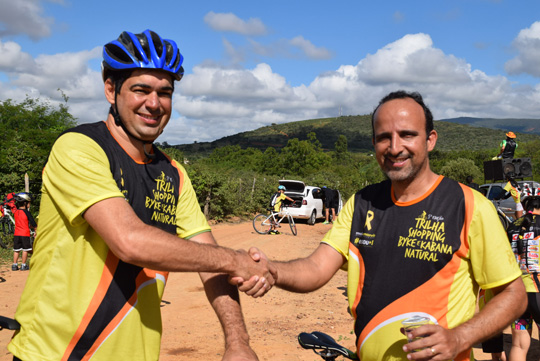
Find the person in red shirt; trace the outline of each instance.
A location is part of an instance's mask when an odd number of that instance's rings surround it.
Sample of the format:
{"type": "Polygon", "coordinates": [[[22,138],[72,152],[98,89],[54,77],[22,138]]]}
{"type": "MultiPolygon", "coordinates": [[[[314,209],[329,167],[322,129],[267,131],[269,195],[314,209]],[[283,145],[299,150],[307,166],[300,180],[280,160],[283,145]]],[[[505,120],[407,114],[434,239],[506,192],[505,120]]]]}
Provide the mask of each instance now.
{"type": "Polygon", "coordinates": [[[15,194],[15,203],[17,208],[13,213],[15,221],[14,242],[14,255],[12,267],[12,271],[16,271],[19,270],[18,261],[20,252],[22,252],[22,262],[20,270],[29,270],[29,266],[27,262],[28,253],[32,250],[31,237],[31,229],[34,230],[37,225],[34,219],[29,211],[31,199],[30,195],[26,192],[15,194]]]}

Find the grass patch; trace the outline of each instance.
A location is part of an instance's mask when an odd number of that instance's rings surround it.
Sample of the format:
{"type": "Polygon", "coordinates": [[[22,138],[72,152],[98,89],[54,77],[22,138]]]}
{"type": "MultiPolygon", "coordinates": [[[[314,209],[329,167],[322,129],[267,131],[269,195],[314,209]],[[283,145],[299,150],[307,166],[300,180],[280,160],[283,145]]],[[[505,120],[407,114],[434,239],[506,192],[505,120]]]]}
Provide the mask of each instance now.
{"type": "Polygon", "coordinates": [[[5,264],[12,263],[13,257],[13,235],[1,235],[1,239],[3,244],[8,248],[5,249],[0,247],[0,264],[4,265],[5,264]]]}

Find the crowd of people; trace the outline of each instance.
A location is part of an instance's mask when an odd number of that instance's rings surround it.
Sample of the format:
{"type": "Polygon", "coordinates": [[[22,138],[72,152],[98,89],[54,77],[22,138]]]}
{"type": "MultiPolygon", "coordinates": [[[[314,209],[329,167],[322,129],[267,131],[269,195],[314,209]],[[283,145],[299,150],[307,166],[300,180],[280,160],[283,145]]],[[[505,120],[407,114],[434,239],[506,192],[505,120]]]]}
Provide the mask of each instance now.
{"type": "Polygon", "coordinates": [[[105,96],[111,107],[105,121],[77,126],[57,138],[44,169],[39,221],[31,268],[15,317],[21,326],[7,347],[16,360],[158,360],[161,334],[160,302],[169,272],[199,272],[208,299],[222,325],[225,345],[223,361],[258,360],[244,323],[238,292],[261,298],[275,286],[291,292],[309,292],[321,288],[342,268],[348,275],[348,307],[354,319],[357,352],[361,360],[471,360],[472,346],[493,336],[522,315],[527,307],[527,295],[521,271],[492,203],[473,189],[431,171],[428,154],[436,147],[438,135],[433,126],[433,115],[418,92],[395,91],[383,97],[373,112],[371,124],[375,158],[388,179],[359,190],[347,202],[318,247],[308,257],[292,260],[275,260],[260,249],[236,250],[218,246],[199,206],[190,179],[181,164],[169,158],[153,144],[170,120],[175,83],[183,78],[183,57],[176,43],[148,30],[138,34],[126,32],[104,46],[102,66],[105,96]],[[400,322],[413,315],[428,317],[431,323],[403,333],[400,322]],[[493,296],[480,312],[474,312],[479,288],[492,292],[493,296]]]}

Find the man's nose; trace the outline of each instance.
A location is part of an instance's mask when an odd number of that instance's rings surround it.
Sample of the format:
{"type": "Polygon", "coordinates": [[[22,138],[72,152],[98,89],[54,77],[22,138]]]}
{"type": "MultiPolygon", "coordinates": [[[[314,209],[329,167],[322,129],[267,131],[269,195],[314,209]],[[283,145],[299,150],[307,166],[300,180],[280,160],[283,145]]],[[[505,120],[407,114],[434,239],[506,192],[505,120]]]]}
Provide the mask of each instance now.
{"type": "Polygon", "coordinates": [[[390,144],[389,151],[393,154],[397,154],[401,152],[403,148],[403,146],[400,137],[394,136],[392,136],[390,140],[390,144]]]}
{"type": "Polygon", "coordinates": [[[145,105],[146,105],[147,108],[150,109],[154,110],[159,109],[160,104],[159,99],[159,97],[156,92],[152,92],[148,94],[145,105]]]}

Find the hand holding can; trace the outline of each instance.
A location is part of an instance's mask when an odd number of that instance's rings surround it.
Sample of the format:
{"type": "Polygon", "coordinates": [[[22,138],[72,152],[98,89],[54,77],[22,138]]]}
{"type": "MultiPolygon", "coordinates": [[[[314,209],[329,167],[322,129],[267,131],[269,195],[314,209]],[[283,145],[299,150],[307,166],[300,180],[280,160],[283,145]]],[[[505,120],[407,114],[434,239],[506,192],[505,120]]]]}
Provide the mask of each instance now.
{"type": "MultiPolygon", "coordinates": [[[[409,338],[409,333],[413,330],[424,325],[430,324],[431,322],[429,318],[422,316],[416,315],[402,321],[402,324],[409,343],[422,338],[422,336],[417,336],[416,338],[412,339],[409,338]]],[[[416,350],[414,351],[418,351],[420,350],[416,350]]]]}

